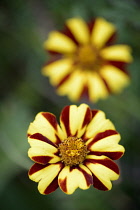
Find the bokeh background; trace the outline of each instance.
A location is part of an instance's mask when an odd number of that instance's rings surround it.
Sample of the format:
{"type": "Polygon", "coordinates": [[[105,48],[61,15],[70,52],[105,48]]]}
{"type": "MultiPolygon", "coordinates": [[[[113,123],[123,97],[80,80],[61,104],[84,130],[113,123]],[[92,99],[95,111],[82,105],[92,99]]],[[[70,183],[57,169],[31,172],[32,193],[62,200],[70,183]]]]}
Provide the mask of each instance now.
{"type": "Polygon", "coordinates": [[[0,92],[1,96],[0,105],[0,208],[6,210],[14,210],[18,209],[23,210],[36,210],[40,209],[57,210],[61,209],[74,210],[136,210],[140,209],[140,1],[132,0],[100,0],[96,1],[92,0],[44,0],[40,1],[34,0],[2,0],[0,8],[0,92]],[[43,50],[43,43],[47,37],[49,32],[54,29],[62,29],[66,18],[81,16],[86,20],[90,20],[95,17],[99,16],[104,17],[115,24],[118,30],[117,42],[130,45],[132,47],[134,60],[128,70],[131,76],[131,84],[119,95],[112,95],[106,100],[101,100],[95,104],[88,103],[92,108],[96,108],[105,111],[106,115],[115,125],[117,130],[121,133],[122,139],[121,144],[125,145],[126,151],[122,159],[118,163],[121,170],[121,178],[117,181],[113,182],[113,190],[106,192],[98,191],[92,187],[88,190],[84,191],[79,189],[72,195],[66,195],[58,189],[58,190],[51,194],[46,196],[39,194],[36,183],[28,179],[28,170],[32,163],[27,156],[27,152],[29,147],[27,140],[26,134],[29,124],[34,118],[37,113],[41,111],[48,111],[54,113],[59,119],[59,113],[64,106],[71,104],[67,97],[60,97],[56,95],[55,90],[49,83],[48,78],[43,77],[40,71],[44,63],[49,59],[49,55],[43,50]]]}

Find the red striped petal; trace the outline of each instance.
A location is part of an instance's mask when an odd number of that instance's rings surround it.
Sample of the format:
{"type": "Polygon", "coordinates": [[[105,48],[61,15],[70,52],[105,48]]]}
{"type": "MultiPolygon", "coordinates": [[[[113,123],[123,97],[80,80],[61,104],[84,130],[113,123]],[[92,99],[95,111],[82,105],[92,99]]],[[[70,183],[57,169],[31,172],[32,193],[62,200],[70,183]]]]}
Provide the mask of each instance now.
{"type": "Polygon", "coordinates": [[[103,79],[103,77],[99,72],[100,77],[104,84],[108,92],[111,93],[111,88],[110,88],[108,83],[104,77],[103,79]]]}
{"type": "Polygon", "coordinates": [[[68,189],[67,191],[67,177],[63,178],[65,179],[59,179],[59,182],[61,186],[61,190],[66,193],[67,193],[68,189]]]}
{"type": "Polygon", "coordinates": [[[30,136],[31,139],[36,139],[47,143],[57,148],[56,144],[55,144],[46,137],[39,133],[36,133],[30,136]]]}
{"type": "Polygon", "coordinates": [[[82,165],[78,165],[76,166],[71,166],[73,167],[68,166],[64,167],[60,173],[58,177],[58,182],[61,189],[62,190],[67,194],[72,194],[78,187],[82,189],[88,189],[93,183],[93,179],[92,174],[88,168],[86,166],[82,165]]]}
{"type": "Polygon", "coordinates": [[[91,120],[92,118],[92,114],[90,109],[88,105],[84,104],[82,104],[78,107],[74,105],[68,106],[67,106],[63,109],[60,117],[61,129],[65,131],[67,136],[73,136],[82,137],[85,132],[87,126],[91,120]]]}
{"type": "Polygon", "coordinates": [[[35,173],[40,170],[41,170],[47,166],[51,165],[49,164],[43,165],[36,163],[30,168],[30,169],[28,173],[30,175],[34,174],[35,173]]]}
{"type": "Polygon", "coordinates": [[[116,67],[128,75],[129,75],[129,72],[127,71],[126,70],[127,63],[122,61],[107,61],[108,64],[116,67]]]}
{"type": "MultiPolygon", "coordinates": [[[[90,110],[91,114],[91,118],[89,122],[90,124],[90,122],[95,116],[99,111],[100,110],[93,109],[95,110],[90,110]]],[[[82,137],[83,140],[86,141],[89,139],[87,138],[85,133],[82,137]]]]}
{"type": "Polygon", "coordinates": [[[51,164],[41,165],[37,163],[34,164],[29,171],[29,178],[34,181],[36,182],[40,182],[38,184],[38,189],[41,194],[48,194],[54,191],[58,188],[58,175],[61,170],[64,166],[61,162],[59,162],[55,164],[51,164]]]}
{"type": "Polygon", "coordinates": [[[118,132],[114,130],[107,130],[103,132],[97,134],[93,139],[87,146],[87,147],[90,151],[90,148],[93,144],[102,139],[106,137],[118,134],[118,132]]]}
{"type": "Polygon", "coordinates": [[[95,155],[99,156],[104,155],[112,159],[112,160],[116,160],[122,157],[124,153],[122,152],[103,152],[97,151],[96,151],[89,152],[89,155],[95,155]]]}
{"type": "Polygon", "coordinates": [[[119,169],[117,165],[110,159],[104,156],[96,157],[98,156],[89,155],[85,161],[84,162],[85,165],[89,168],[92,173],[93,177],[93,186],[98,189],[101,190],[105,190],[103,191],[110,190],[112,188],[112,184],[111,181],[113,180],[117,180],[119,177],[119,169]]]}
{"type": "Polygon", "coordinates": [[[58,184],[58,175],[45,190],[43,194],[49,194],[53,192],[57,189],[59,185],[58,184]]]}
{"type": "Polygon", "coordinates": [[[93,173],[93,185],[96,189],[104,191],[108,191],[108,188],[96,177],[93,173]]]}
{"type": "Polygon", "coordinates": [[[53,157],[47,156],[32,156],[32,160],[38,163],[45,165],[51,160],[53,159],[53,157]]]}
{"type": "Polygon", "coordinates": [[[85,160],[85,164],[87,162],[88,163],[99,164],[103,165],[108,168],[115,172],[117,174],[119,174],[119,169],[116,163],[112,161],[112,160],[108,158],[103,158],[105,159],[89,159],[85,160]]]}
{"type": "Polygon", "coordinates": [[[82,172],[85,178],[87,185],[88,186],[92,185],[93,183],[93,177],[80,167],[78,165],[77,169],[78,167],[78,170],[82,172]]]}
{"type": "Polygon", "coordinates": [[[69,73],[64,77],[62,79],[57,85],[56,88],[58,88],[62,85],[69,79],[72,74],[72,72],[69,73]]]}
{"type": "Polygon", "coordinates": [[[70,113],[69,115],[70,111],[70,106],[67,106],[62,110],[61,115],[61,120],[65,126],[66,132],[68,137],[69,136],[71,135],[70,128],[70,121],[69,117],[70,113]]]}
{"type": "Polygon", "coordinates": [[[57,125],[58,125],[55,115],[52,114],[48,112],[42,112],[42,114],[47,120],[54,128],[56,131],[57,129],[57,125]]]}
{"type": "Polygon", "coordinates": [[[90,111],[92,111],[92,118],[96,117],[94,116],[100,111],[95,109],[90,111]]]}
{"type": "Polygon", "coordinates": [[[82,126],[83,129],[86,125],[88,125],[92,118],[92,114],[90,108],[88,107],[86,112],[82,126]]]}
{"type": "MultiPolygon", "coordinates": [[[[30,124],[29,129],[28,127],[28,132],[27,132],[29,137],[34,134],[38,133],[44,136],[49,140],[53,142],[57,145],[58,144],[61,142],[60,139],[62,136],[62,129],[61,131],[60,127],[57,122],[55,115],[52,114],[47,112],[41,112],[37,114],[34,121],[31,123],[30,124]]],[[[41,138],[42,142],[43,141],[45,141],[45,137],[44,140],[43,139],[43,137],[38,137],[36,138],[41,138]]]]}
{"type": "Polygon", "coordinates": [[[61,32],[64,34],[69,37],[69,38],[73,40],[74,43],[78,46],[79,45],[78,41],[77,41],[69,28],[65,25],[65,29],[61,32]]]}

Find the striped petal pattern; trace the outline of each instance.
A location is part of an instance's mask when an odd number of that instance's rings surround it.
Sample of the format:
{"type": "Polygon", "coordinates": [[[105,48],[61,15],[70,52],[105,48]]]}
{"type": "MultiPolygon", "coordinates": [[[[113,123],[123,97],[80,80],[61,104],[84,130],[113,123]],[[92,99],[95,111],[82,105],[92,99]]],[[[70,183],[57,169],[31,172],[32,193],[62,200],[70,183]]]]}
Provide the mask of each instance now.
{"type": "Polygon", "coordinates": [[[72,194],[78,187],[84,190],[89,188],[93,183],[93,180],[92,175],[89,169],[83,165],[79,165],[78,167],[71,167],[67,166],[64,168],[62,170],[59,175],[58,179],[59,185],[61,189],[62,190],[66,193],[68,194],[72,194]]]}
{"type": "Polygon", "coordinates": [[[44,76],[50,76],[51,80],[50,81],[52,85],[58,86],[63,79],[64,78],[71,73],[72,69],[72,65],[73,63],[71,59],[65,59],[67,58],[59,60],[58,60],[54,62],[52,62],[46,66],[45,65],[43,69],[42,70],[42,74],[43,72],[44,76]]]}
{"type": "Polygon", "coordinates": [[[55,143],[61,142],[60,141],[61,137],[62,139],[62,135],[63,135],[59,125],[58,124],[55,116],[52,114],[48,112],[41,112],[39,113],[38,113],[33,123],[30,124],[28,131],[28,136],[29,136],[35,133],[39,133],[46,137],[51,141],[55,143]],[[49,129],[49,133],[48,131],[49,129]]]}
{"type": "Polygon", "coordinates": [[[101,18],[97,18],[95,22],[94,26],[92,30],[91,37],[92,44],[96,46],[98,48],[99,48],[103,47],[110,37],[114,34],[116,30],[114,25],[106,21],[105,19],[101,18]]]}
{"type": "Polygon", "coordinates": [[[62,163],[51,164],[43,165],[42,165],[35,163],[31,168],[29,172],[29,175],[30,179],[36,182],[39,182],[38,189],[41,194],[48,194],[56,190],[58,187],[57,177],[60,171],[63,167],[62,163]]]}
{"type": "Polygon", "coordinates": [[[97,134],[96,135],[93,139],[88,140],[86,143],[87,147],[90,152],[90,154],[101,155],[105,155],[109,157],[114,160],[118,159],[123,155],[124,151],[124,147],[118,144],[118,143],[120,140],[120,135],[117,131],[113,130],[106,130],[97,134]]]}
{"type": "Polygon", "coordinates": [[[87,44],[89,42],[90,36],[89,30],[87,24],[82,19],[78,18],[73,18],[69,19],[66,23],[68,27],[74,36],[78,43],[83,44],[87,44]]]}
{"type": "Polygon", "coordinates": [[[124,45],[120,44],[114,45],[113,43],[116,36],[116,29],[114,25],[103,18],[98,17],[90,23],[86,23],[83,19],[79,18],[71,18],[66,21],[65,30],[61,32],[56,31],[50,32],[47,40],[45,41],[44,46],[45,50],[49,51],[51,58],[51,62],[49,62],[43,67],[42,72],[43,76],[48,76],[52,85],[56,87],[56,93],[62,96],[67,95],[71,101],[77,101],[84,97],[95,103],[100,99],[105,99],[111,94],[116,93],[120,93],[124,87],[130,84],[130,79],[126,70],[127,64],[132,63],[131,49],[128,45],[124,45]],[[52,63],[52,57],[54,61],[52,63]]]}
{"type": "Polygon", "coordinates": [[[93,174],[93,186],[98,189],[106,191],[111,189],[112,187],[111,180],[117,180],[119,177],[119,170],[117,165],[110,159],[105,156],[99,156],[99,157],[92,155],[93,156],[89,156],[91,155],[87,156],[87,160],[85,161],[85,165],[90,169],[93,174]]]}
{"type": "Polygon", "coordinates": [[[114,126],[110,120],[106,119],[104,111],[98,110],[91,110],[87,104],[81,104],[78,108],[76,105],[66,106],[62,111],[60,117],[60,127],[54,115],[48,112],[42,112],[38,114],[35,119],[30,125],[28,131],[28,141],[31,147],[28,152],[29,158],[35,162],[29,171],[29,178],[35,182],[39,182],[38,189],[41,194],[48,194],[56,190],[59,186],[62,191],[67,194],[72,194],[78,188],[85,190],[89,188],[92,184],[97,189],[106,191],[112,188],[112,181],[119,179],[119,167],[112,161],[119,159],[124,153],[124,147],[118,144],[120,140],[120,134],[116,131],[114,126]]]}
{"type": "Polygon", "coordinates": [[[87,104],[82,104],[78,107],[74,105],[68,106],[64,108],[61,114],[60,120],[61,126],[61,127],[68,137],[69,136],[74,136],[81,137],[85,131],[85,130],[91,119],[92,115],[92,113],[87,104]]]}
{"type": "Polygon", "coordinates": [[[99,74],[98,74],[95,72],[89,75],[88,76],[88,84],[87,82],[88,86],[87,84],[89,91],[89,97],[91,101],[97,102],[99,98],[105,99],[109,94],[108,87],[107,89],[106,84],[99,74]]]}
{"type": "Polygon", "coordinates": [[[28,152],[28,156],[34,161],[41,164],[54,163],[60,161],[60,157],[58,157],[58,150],[55,144],[48,139],[44,136],[38,133],[35,133],[29,137],[28,141],[31,147],[28,152]]]}
{"type": "Polygon", "coordinates": [[[91,138],[95,136],[100,132],[102,132],[108,129],[116,130],[115,129],[115,128],[112,122],[108,119],[106,119],[105,113],[103,111],[99,110],[93,110],[92,113],[92,119],[88,125],[86,131],[84,135],[84,138],[87,139],[91,138]]]}
{"type": "Polygon", "coordinates": [[[122,87],[127,86],[129,84],[130,80],[129,76],[124,71],[120,71],[120,69],[112,65],[108,65],[104,66],[101,70],[101,72],[100,72],[102,76],[108,84],[109,88],[114,92],[121,92],[122,87]],[[111,80],[108,78],[111,77],[111,80]]]}

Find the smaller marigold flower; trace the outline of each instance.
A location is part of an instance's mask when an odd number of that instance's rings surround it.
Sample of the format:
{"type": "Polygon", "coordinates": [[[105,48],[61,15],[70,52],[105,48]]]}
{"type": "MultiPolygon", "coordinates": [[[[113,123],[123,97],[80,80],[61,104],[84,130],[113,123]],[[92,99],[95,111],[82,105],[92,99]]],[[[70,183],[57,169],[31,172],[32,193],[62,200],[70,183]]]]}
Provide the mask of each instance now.
{"type": "Polygon", "coordinates": [[[60,126],[58,123],[55,116],[48,112],[42,112],[38,113],[34,121],[30,125],[28,131],[28,140],[31,147],[28,152],[28,155],[35,163],[29,171],[29,178],[35,182],[39,182],[38,189],[41,194],[48,194],[56,190],[59,186],[62,191],[67,194],[71,194],[78,188],[85,190],[89,188],[92,184],[96,188],[103,191],[110,190],[112,186],[111,180],[117,180],[119,177],[119,169],[117,165],[113,160],[119,159],[124,154],[124,147],[118,144],[120,140],[120,134],[116,131],[114,126],[111,121],[105,118],[105,112],[98,110],[91,110],[88,105],[82,104],[78,107],[75,105],[67,106],[63,109],[60,118],[60,126]]]}
{"type": "Polygon", "coordinates": [[[97,18],[90,24],[86,23],[83,19],[79,18],[71,18],[66,21],[66,29],[62,32],[54,31],[50,33],[48,38],[44,44],[45,49],[49,51],[52,57],[50,61],[43,67],[42,72],[44,76],[48,76],[52,85],[56,87],[57,93],[60,95],[67,95],[71,101],[77,101],[84,96],[88,96],[89,100],[95,102],[101,98],[103,99],[108,97],[110,93],[117,93],[121,91],[123,87],[129,84],[129,78],[128,73],[126,70],[126,64],[132,62],[132,57],[130,53],[131,50],[129,46],[120,44],[116,45],[112,45],[116,34],[116,30],[115,26],[111,23],[102,18],[97,18]]]}

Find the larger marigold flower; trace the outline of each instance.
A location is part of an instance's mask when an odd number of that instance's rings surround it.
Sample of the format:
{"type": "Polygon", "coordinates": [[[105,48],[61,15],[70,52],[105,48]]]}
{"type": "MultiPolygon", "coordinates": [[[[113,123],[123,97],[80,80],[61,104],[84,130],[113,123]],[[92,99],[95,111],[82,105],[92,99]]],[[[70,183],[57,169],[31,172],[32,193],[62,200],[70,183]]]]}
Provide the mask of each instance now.
{"type": "Polygon", "coordinates": [[[105,98],[111,93],[120,92],[124,86],[126,86],[129,82],[129,78],[128,74],[125,69],[126,68],[126,64],[132,61],[132,57],[130,54],[130,47],[126,45],[111,45],[116,32],[115,26],[111,23],[102,18],[98,18],[94,20],[91,24],[87,24],[84,20],[78,18],[67,19],[65,32],[61,32],[55,31],[51,32],[47,40],[44,44],[45,49],[49,51],[52,55],[52,59],[44,67],[42,71],[44,75],[49,77],[52,85],[56,86],[58,94],[62,95],[66,95],[73,101],[79,100],[82,96],[87,95],[90,101],[96,102],[100,98],[105,98]]]}
{"type": "Polygon", "coordinates": [[[57,122],[56,117],[52,114],[48,112],[42,112],[37,115],[34,121],[30,124],[28,132],[28,139],[31,146],[28,153],[29,157],[36,162],[30,169],[29,174],[30,179],[36,182],[39,182],[38,189],[41,194],[48,194],[60,187],[62,191],[68,194],[72,194],[78,187],[84,190],[89,188],[91,184],[97,189],[106,191],[112,188],[111,180],[117,180],[119,177],[119,169],[115,162],[112,161],[120,158],[124,152],[124,147],[118,144],[120,140],[120,134],[116,131],[114,126],[111,121],[105,118],[104,112],[97,110],[91,110],[88,105],[82,104],[78,107],[75,105],[67,106],[63,109],[60,118],[60,127],[57,122]]]}

